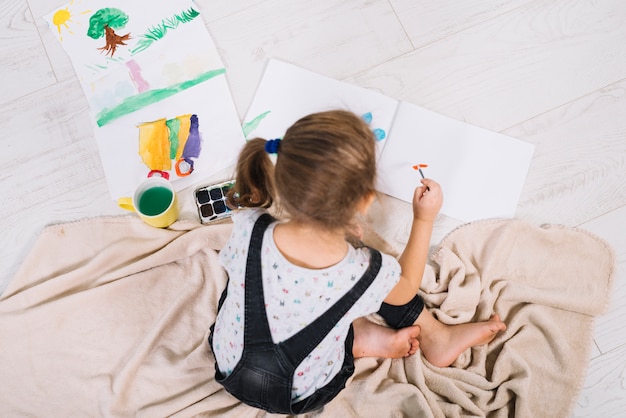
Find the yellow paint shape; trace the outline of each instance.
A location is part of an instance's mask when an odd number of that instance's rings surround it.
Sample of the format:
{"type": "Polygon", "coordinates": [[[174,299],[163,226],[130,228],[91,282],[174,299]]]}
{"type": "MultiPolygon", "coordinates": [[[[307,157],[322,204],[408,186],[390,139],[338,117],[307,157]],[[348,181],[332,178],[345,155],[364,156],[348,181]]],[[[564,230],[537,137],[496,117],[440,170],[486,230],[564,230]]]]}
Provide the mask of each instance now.
{"type": "Polygon", "coordinates": [[[62,9],[56,12],[53,17],[53,24],[57,26],[59,34],[60,32],[61,34],[61,25],[66,26],[64,27],[69,28],[66,21],[70,21],[71,15],[68,9],[66,8],[67,9],[62,9]]]}
{"type": "Polygon", "coordinates": [[[156,121],[144,123],[138,126],[139,130],[139,153],[144,163],[148,166],[150,170],[155,170],[168,171],[171,169],[169,133],[165,118],[156,121]]]}
{"type": "Polygon", "coordinates": [[[186,143],[189,136],[190,129],[191,123],[191,114],[182,115],[176,118],[180,121],[180,125],[178,135],[178,146],[176,154],[176,160],[179,160],[181,157],[186,143]]]}
{"type": "Polygon", "coordinates": [[[71,14],[67,8],[63,9],[57,11],[54,15],[52,21],[55,26],[56,26],[61,40],[63,39],[61,32],[61,26],[64,26],[70,34],[74,33],[69,29],[67,22],[71,21],[71,14]]]}
{"type": "MultiPolygon", "coordinates": [[[[57,28],[61,42],[63,40],[62,33],[62,25],[71,34],[73,34],[67,22],[76,23],[71,20],[72,16],[72,12],[69,8],[73,5],[74,1],[71,1],[67,7],[59,10],[54,13],[52,20],[52,22],[57,28]]],[[[91,10],[87,10],[79,13],[80,14],[86,14],[91,12],[91,10]]]]}

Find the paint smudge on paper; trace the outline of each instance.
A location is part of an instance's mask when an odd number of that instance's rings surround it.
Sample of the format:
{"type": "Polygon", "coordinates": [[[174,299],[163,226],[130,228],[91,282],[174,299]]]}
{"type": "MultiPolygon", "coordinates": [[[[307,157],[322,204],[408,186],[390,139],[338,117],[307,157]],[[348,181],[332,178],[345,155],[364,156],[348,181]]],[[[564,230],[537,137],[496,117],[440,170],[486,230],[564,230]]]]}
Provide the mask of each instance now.
{"type": "Polygon", "coordinates": [[[197,85],[219,75],[226,74],[224,68],[206,72],[193,79],[176,84],[166,88],[149,90],[127,98],[118,105],[112,108],[108,108],[104,109],[96,115],[96,119],[97,125],[101,127],[116,119],[152,104],[158,102],[197,85]]]}
{"type": "Polygon", "coordinates": [[[107,55],[113,56],[116,50],[119,45],[126,45],[125,41],[130,40],[130,33],[121,36],[116,34],[115,31],[124,28],[129,19],[128,15],[120,9],[114,8],[104,8],[99,10],[90,17],[87,35],[94,39],[105,37],[105,46],[97,49],[106,52],[107,55]]]}
{"type": "Polygon", "coordinates": [[[143,34],[139,36],[140,38],[136,45],[131,51],[131,55],[136,54],[150,47],[155,42],[163,38],[169,30],[174,30],[181,24],[188,23],[201,14],[192,8],[189,9],[166,19],[164,19],[156,25],[151,27],[143,34]]]}
{"type": "Polygon", "coordinates": [[[200,156],[201,148],[201,139],[199,131],[199,123],[197,115],[192,115],[190,119],[191,125],[190,123],[189,135],[185,144],[182,155],[183,158],[196,158],[200,156]]]}
{"type": "Polygon", "coordinates": [[[185,142],[181,157],[177,159],[175,169],[178,176],[181,177],[187,176],[193,172],[194,166],[194,159],[200,157],[202,141],[199,130],[199,123],[197,115],[192,115],[189,120],[190,121],[189,134],[185,142]]]}
{"type": "Polygon", "coordinates": [[[375,128],[373,131],[374,134],[377,140],[377,141],[381,141],[385,139],[386,137],[386,133],[383,129],[379,128],[375,128]]]}
{"type": "MultiPolygon", "coordinates": [[[[373,132],[377,141],[381,141],[385,139],[386,137],[386,131],[380,128],[374,128],[373,132]]],[[[372,125],[371,124],[373,120],[373,116],[372,112],[368,112],[360,116],[368,125],[372,125]]]]}
{"type": "Polygon", "coordinates": [[[271,113],[271,111],[267,111],[263,113],[262,113],[254,118],[250,121],[242,124],[242,128],[245,138],[246,136],[246,139],[250,132],[254,131],[260,124],[263,120],[267,116],[271,113]]]}
{"type": "Polygon", "coordinates": [[[126,62],[126,66],[128,67],[131,78],[139,93],[142,93],[149,90],[149,85],[143,78],[141,74],[141,69],[138,63],[134,60],[130,60],[126,62]]]}
{"type": "Polygon", "coordinates": [[[191,127],[191,118],[181,118],[177,118],[179,122],[178,133],[178,142],[174,159],[178,160],[182,157],[183,151],[186,145],[186,140],[187,142],[189,134],[191,127]]]}
{"type": "Polygon", "coordinates": [[[169,136],[166,122],[166,118],[151,122],[145,123],[138,126],[139,130],[139,153],[143,162],[147,165],[150,170],[170,171],[171,167],[171,161],[169,157],[170,144],[169,143],[169,136]]]}
{"type": "Polygon", "coordinates": [[[180,128],[181,122],[179,118],[173,118],[175,119],[170,119],[166,121],[167,128],[169,133],[169,138],[170,150],[169,159],[176,159],[179,146],[179,140],[180,128]]]}
{"type": "Polygon", "coordinates": [[[199,121],[197,115],[186,114],[170,119],[163,118],[155,121],[139,124],[139,153],[144,164],[152,171],[170,171],[172,167],[172,160],[176,160],[175,171],[179,177],[189,176],[194,170],[194,159],[199,157],[201,153],[202,139],[199,130],[199,121]]]}

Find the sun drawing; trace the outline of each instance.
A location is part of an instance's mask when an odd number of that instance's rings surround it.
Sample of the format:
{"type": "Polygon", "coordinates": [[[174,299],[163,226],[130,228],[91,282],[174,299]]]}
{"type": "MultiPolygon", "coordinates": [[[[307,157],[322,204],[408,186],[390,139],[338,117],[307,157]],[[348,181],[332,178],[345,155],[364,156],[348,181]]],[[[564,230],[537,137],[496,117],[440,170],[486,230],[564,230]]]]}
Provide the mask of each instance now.
{"type": "MultiPolygon", "coordinates": [[[[73,34],[68,24],[68,23],[77,23],[72,21],[72,17],[74,13],[70,9],[75,1],[71,1],[68,6],[55,12],[52,19],[52,22],[57,28],[61,42],[63,40],[62,31],[62,26],[71,34],[73,34]]],[[[90,10],[86,10],[78,13],[79,15],[90,13],[90,10]]]]}

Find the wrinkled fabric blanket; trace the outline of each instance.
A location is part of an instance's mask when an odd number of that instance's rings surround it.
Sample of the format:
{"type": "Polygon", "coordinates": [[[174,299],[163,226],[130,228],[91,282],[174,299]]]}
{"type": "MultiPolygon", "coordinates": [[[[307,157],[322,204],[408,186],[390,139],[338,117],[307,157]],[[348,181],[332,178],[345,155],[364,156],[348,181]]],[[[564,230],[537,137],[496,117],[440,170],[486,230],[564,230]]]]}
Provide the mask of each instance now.
{"type": "MultiPolygon", "coordinates": [[[[258,417],[269,415],[241,404],[214,381],[214,361],[206,340],[226,278],[216,255],[230,234],[231,224],[204,226],[179,221],[167,230],[151,228],[132,216],[90,219],[46,228],[0,300],[0,416],[181,417],[199,416],[258,417]]],[[[356,373],[344,391],[324,409],[308,416],[325,417],[567,417],[582,385],[590,353],[593,319],[608,306],[614,261],[611,249],[601,240],[581,230],[556,226],[538,227],[514,220],[493,220],[464,225],[446,237],[432,255],[422,286],[426,303],[442,322],[453,324],[486,319],[497,312],[509,327],[489,345],[468,350],[449,368],[432,367],[420,354],[399,360],[369,358],[356,360],[356,373]]],[[[381,239],[373,235],[368,244],[385,247],[381,239]]]]}

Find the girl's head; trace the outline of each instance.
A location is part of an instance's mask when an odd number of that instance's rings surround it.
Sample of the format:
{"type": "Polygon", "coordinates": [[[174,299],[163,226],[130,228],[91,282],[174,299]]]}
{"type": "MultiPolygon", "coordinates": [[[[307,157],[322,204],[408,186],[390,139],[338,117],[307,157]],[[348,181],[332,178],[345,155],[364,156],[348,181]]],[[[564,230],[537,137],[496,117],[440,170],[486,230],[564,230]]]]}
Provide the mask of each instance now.
{"type": "Polygon", "coordinates": [[[327,229],[349,227],[360,205],[374,193],[376,163],[375,138],[365,121],[351,112],[340,110],[309,114],[295,123],[288,129],[281,141],[274,166],[265,148],[266,140],[258,138],[248,141],[241,153],[237,164],[236,183],[229,197],[230,204],[245,207],[268,207],[277,199],[292,221],[312,224],[327,229]]]}

